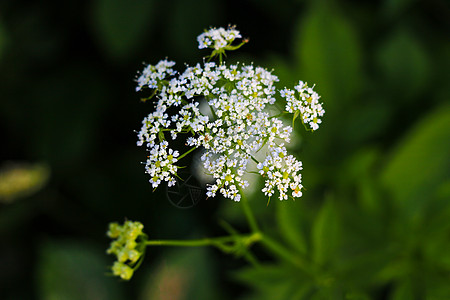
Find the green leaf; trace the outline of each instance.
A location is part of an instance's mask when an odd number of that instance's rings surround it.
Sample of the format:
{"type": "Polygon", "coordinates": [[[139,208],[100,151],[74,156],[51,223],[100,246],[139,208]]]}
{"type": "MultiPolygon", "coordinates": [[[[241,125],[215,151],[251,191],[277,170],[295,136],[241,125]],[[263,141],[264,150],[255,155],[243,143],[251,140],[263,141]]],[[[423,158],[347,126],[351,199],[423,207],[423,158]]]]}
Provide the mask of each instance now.
{"type": "Polygon", "coordinates": [[[357,93],[359,89],[362,77],[362,52],[359,43],[359,39],[354,27],[338,9],[325,1],[319,1],[314,3],[311,9],[299,23],[296,36],[297,38],[294,49],[298,59],[302,80],[317,84],[317,90],[326,103],[326,109],[329,108],[331,112],[340,107],[357,93]]]}
{"type": "Polygon", "coordinates": [[[426,207],[435,196],[436,192],[444,181],[449,179],[450,173],[450,105],[443,105],[430,113],[413,127],[409,132],[402,140],[387,159],[387,163],[381,176],[381,180],[394,197],[395,204],[407,214],[412,215],[422,214],[422,210],[426,207]]]}
{"type": "Polygon", "coordinates": [[[153,13],[154,1],[148,0],[114,1],[116,0],[98,0],[93,3],[92,22],[93,28],[98,37],[105,52],[114,59],[123,59],[133,54],[139,44],[144,42],[147,33],[151,27],[153,18],[153,13]]]}
{"type": "Polygon", "coordinates": [[[304,234],[302,223],[302,217],[301,210],[304,209],[300,201],[283,201],[277,203],[277,220],[279,231],[286,241],[295,249],[302,254],[306,254],[308,248],[304,234]]]}
{"type": "Polygon", "coordinates": [[[293,271],[293,269],[288,266],[282,265],[270,265],[266,264],[256,268],[250,267],[242,269],[232,276],[237,280],[251,287],[254,294],[248,299],[273,300],[273,299],[286,300],[303,299],[303,296],[309,292],[313,287],[314,283],[308,279],[293,271]]]}
{"type": "Polygon", "coordinates": [[[159,131],[158,134],[159,143],[160,142],[166,141],[165,140],[164,132],[163,131],[159,131]]]}
{"type": "Polygon", "coordinates": [[[386,40],[381,42],[377,54],[376,60],[384,80],[383,86],[383,90],[387,89],[393,91],[397,97],[396,100],[404,99],[407,101],[411,98],[424,91],[430,78],[431,73],[430,66],[430,61],[423,47],[420,43],[415,34],[407,29],[400,28],[392,31],[387,37],[386,40]]]}
{"type": "Polygon", "coordinates": [[[77,241],[66,241],[62,242],[45,242],[40,249],[40,254],[37,266],[36,278],[39,295],[38,299],[62,299],[69,300],[102,299],[109,300],[124,299],[122,290],[117,283],[117,279],[106,275],[108,271],[108,261],[106,256],[103,251],[99,251],[88,244],[84,244],[77,241]]]}
{"type": "Polygon", "coordinates": [[[365,97],[365,100],[352,106],[353,107],[346,112],[346,117],[347,121],[342,123],[340,137],[343,143],[347,144],[349,146],[359,147],[362,143],[375,137],[383,136],[388,128],[387,128],[390,124],[393,115],[392,110],[393,108],[391,103],[387,103],[385,94],[381,95],[376,95],[370,98],[365,97]]]}
{"type": "MultiPolygon", "coordinates": [[[[430,212],[430,216],[424,228],[424,239],[422,239],[420,244],[423,252],[424,259],[425,259],[438,270],[448,272],[450,273],[450,221],[450,202],[448,201],[450,194],[444,195],[445,198],[441,198],[442,205],[438,205],[430,212]]],[[[450,181],[442,186],[450,186],[450,181]]]]}
{"type": "MultiPolygon", "coordinates": [[[[446,234],[439,235],[431,233],[431,236],[425,241],[424,250],[424,256],[426,256],[427,260],[438,269],[450,273],[450,242],[448,237],[449,233],[447,230],[446,234]]],[[[450,217],[450,214],[447,213],[447,217],[450,217]]],[[[447,221],[450,220],[450,218],[447,218],[447,221]]]]}
{"type": "Polygon", "coordinates": [[[335,257],[339,242],[339,233],[340,235],[338,216],[338,211],[334,200],[330,196],[322,206],[313,225],[312,234],[313,259],[317,264],[322,265],[330,261],[335,257]]]}
{"type": "Polygon", "coordinates": [[[286,276],[286,271],[285,266],[281,265],[271,264],[273,265],[266,264],[259,267],[248,267],[241,270],[235,274],[235,278],[239,279],[241,281],[245,282],[254,287],[262,289],[268,289],[271,284],[276,284],[283,281],[286,276]]]}
{"type": "Polygon", "coordinates": [[[345,297],[346,300],[370,300],[371,298],[366,294],[358,292],[350,292],[346,294],[345,297]]]}
{"type": "Polygon", "coordinates": [[[356,198],[360,205],[360,206],[364,211],[373,213],[375,212],[379,212],[381,208],[380,193],[373,179],[374,175],[372,175],[374,170],[380,159],[380,151],[373,147],[366,147],[361,149],[351,156],[345,161],[343,163],[342,171],[346,176],[340,176],[339,181],[340,179],[339,185],[342,187],[348,186],[351,190],[356,188],[357,196],[356,198]]]}
{"type": "Polygon", "coordinates": [[[409,281],[405,281],[398,284],[395,288],[390,298],[388,299],[393,300],[408,300],[417,299],[415,296],[412,285],[409,281]]]}
{"type": "Polygon", "coordinates": [[[427,300],[435,300],[450,299],[450,286],[448,283],[448,276],[443,276],[439,274],[436,276],[434,276],[430,278],[427,278],[426,299],[427,300]]]}

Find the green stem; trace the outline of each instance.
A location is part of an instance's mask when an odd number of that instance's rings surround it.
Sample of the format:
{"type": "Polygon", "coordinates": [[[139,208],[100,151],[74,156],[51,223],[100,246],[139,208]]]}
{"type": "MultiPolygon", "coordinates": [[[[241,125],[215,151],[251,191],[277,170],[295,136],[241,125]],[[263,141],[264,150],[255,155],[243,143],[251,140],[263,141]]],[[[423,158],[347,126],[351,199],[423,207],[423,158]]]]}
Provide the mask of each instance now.
{"type": "Polygon", "coordinates": [[[177,158],[178,162],[180,160],[187,155],[196,149],[198,148],[194,147],[192,148],[178,157],[177,158]]]}
{"type": "Polygon", "coordinates": [[[218,118],[212,106],[208,104],[208,105],[213,116],[214,120],[218,120],[216,119],[218,118]]]}
{"type": "Polygon", "coordinates": [[[250,158],[257,164],[259,164],[259,161],[252,155],[250,155],[250,158]]]}
{"type": "Polygon", "coordinates": [[[247,251],[246,253],[245,251],[244,257],[247,261],[255,267],[259,267],[261,266],[259,261],[256,258],[251,252],[247,251]]]}
{"type": "Polygon", "coordinates": [[[223,243],[232,242],[235,238],[231,236],[224,236],[226,237],[208,238],[192,240],[154,240],[146,241],[145,244],[147,246],[170,246],[191,247],[208,246],[215,245],[223,243]]]}
{"type": "Polygon", "coordinates": [[[209,238],[190,240],[150,240],[145,242],[145,246],[173,246],[188,247],[211,246],[220,246],[225,244],[234,242],[238,239],[241,239],[248,246],[260,240],[261,236],[260,233],[254,233],[252,234],[244,235],[222,236],[224,237],[209,238]]]}
{"type": "Polygon", "coordinates": [[[239,186],[239,190],[241,197],[241,201],[244,212],[250,227],[253,233],[259,233],[260,231],[256,221],[256,219],[250,207],[247,199],[242,189],[239,186]]]}

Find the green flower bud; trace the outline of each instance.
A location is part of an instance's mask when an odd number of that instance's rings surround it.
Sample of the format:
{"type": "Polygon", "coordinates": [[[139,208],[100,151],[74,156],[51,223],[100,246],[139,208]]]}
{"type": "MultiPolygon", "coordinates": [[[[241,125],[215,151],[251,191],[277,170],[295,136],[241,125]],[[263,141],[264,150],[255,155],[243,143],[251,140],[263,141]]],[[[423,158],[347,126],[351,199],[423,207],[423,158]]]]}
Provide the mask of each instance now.
{"type": "Polygon", "coordinates": [[[125,248],[122,248],[117,254],[117,260],[122,263],[125,263],[129,258],[129,254],[128,256],[129,250],[125,248]]]}
{"type": "Polygon", "coordinates": [[[141,255],[141,253],[136,250],[132,249],[133,250],[128,250],[128,258],[131,262],[133,265],[136,261],[137,262],[141,255]]]}
{"type": "Polygon", "coordinates": [[[122,279],[127,280],[131,279],[132,276],[134,271],[133,270],[132,268],[125,264],[119,262],[115,262],[112,268],[113,274],[116,276],[120,276],[122,279]]]}
{"type": "Polygon", "coordinates": [[[118,223],[114,222],[109,224],[109,229],[107,233],[107,235],[111,238],[117,238],[120,234],[122,232],[122,228],[118,223]]]}
{"type": "Polygon", "coordinates": [[[127,240],[125,244],[125,248],[129,249],[132,250],[130,249],[135,249],[137,245],[136,241],[132,240],[127,240]]]}
{"type": "Polygon", "coordinates": [[[143,235],[143,225],[138,222],[127,221],[121,226],[116,223],[110,223],[110,229],[108,232],[108,236],[117,238],[112,241],[110,247],[107,251],[108,254],[114,254],[117,259],[112,268],[113,273],[115,276],[119,276],[123,279],[127,280],[131,278],[134,270],[128,265],[132,265],[136,263],[143,254],[135,249],[140,245],[136,240],[140,235],[143,235]]]}

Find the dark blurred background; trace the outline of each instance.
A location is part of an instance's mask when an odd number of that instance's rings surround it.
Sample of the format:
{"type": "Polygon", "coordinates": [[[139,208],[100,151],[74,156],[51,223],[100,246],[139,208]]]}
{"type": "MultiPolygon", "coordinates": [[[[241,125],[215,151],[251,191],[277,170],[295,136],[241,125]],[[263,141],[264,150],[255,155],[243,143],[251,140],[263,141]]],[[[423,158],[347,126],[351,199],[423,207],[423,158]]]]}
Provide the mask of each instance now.
{"type": "MultiPolygon", "coordinates": [[[[142,120],[151,110],[150,104],[139,102],[134,79],[143,62],[154,64],[166,57],[177,62],[177,67],[198,62],[206,53],[197,49],[196,36],[211,26],[219,27],[234,24],[250,42],[228,58],[232,61],[251,62],[272,70],[280,79],[280,87],[293,87],[300,79],[316,85],[326,111],[321,128],[312,135],[298,126],[297,156],[303,161],[305,191],[302,199],[288,205],[288,212],[275,199],[269,206],[257,191],[252,197],[252,204],[263,227],[295,248],[298,235],[304,233],[308,251],[326,250],[317,255],[325,273],[340,278],[330,288],[344,286],[365,298],[346,299],[450,299],[450,183],[449,179],[450,127],[450,5],[445,0],[391,0],[375,1],[325,0],[233,1],[217,0],[124,1],[106,0],[82,1],[3,1],[0,6],[0,180],[0,299],[237,299],[294,299],[279,292],[283,273],[233,276],[247,263],[212,249],[150,248],[143,264],[129,283],[105,275],[113,259],[104,254],[109,242],[105,235],[108,222],[128,219],[141,221],[150,237],[156,239],[189,238],[225,234],[216,221],[222,218],[247,231],[238,205],[219,198],[202,201],[191,209],[177,209],[166,199],[163,187],[153,192],[141,163],[145,158],[145,149],[136,147],[136,133],[142,120]],[[338,220],[340,231],[336,233],[329,216],[338,220]],[[322,208],[332,205],[331,213],[322,208]],[[252,278],[264,283],[261,287],[252,278]]],[[[272,260],[262,249],[255,248],[266,261],[272,260]]],[[[340,297],[319,295],[315,299],[344,299],[340,297]]],[[[316,281],[313,291],[328,289],[316,281]]],[[[314,293],[300,295],[297,299],[312,299],[314,293]]]]}

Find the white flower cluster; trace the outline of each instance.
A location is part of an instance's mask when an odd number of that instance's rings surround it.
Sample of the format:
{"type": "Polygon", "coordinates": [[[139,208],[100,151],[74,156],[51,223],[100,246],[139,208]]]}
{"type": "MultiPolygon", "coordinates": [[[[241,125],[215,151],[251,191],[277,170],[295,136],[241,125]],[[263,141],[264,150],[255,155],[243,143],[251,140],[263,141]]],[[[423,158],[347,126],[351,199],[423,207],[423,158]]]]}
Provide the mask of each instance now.
{"type": "Polygon", "coordinates": [[[272,147],[270,155],[267,156],[264,162],[258,164],[259,173],[267,178],[265,182],[265,186],[262,190],[267,196],[271,197],[274,193],[275,187],[279,192],[279,200],[285,200],[289,197],[287,193],[289,189],[292,190],[292,197],[301,197],[302,193],[301,174],[297,174],[302,168],[302,163],[296,159],[293,155],[287,155],[286,147],[281,146],[274,148],[272,147]]]}
{"type": "Polygon", "coordinates": [[[298,97],[296,97],[296,93],[292,90],[286,88],[280,91],[281,96],[286,99],[286,111],[293,113],[300,113],[302,120],[303,124],[308,124],[313,132],[318,129],[321,122],[323,122],[318,118],[323,116],[325,112],[322,106],[322,103],[318,101],[320,97],[313,89],[315,87],[308,87],[307,83],[299,80],[299,84],[294,87],[298,93],[298,97]]]}
{"type": "Polygon", "coordinates": [[[161,60],[157,65],[153,66],[154,65],[149,65],[143,70],[141,75],[137,79],[138,86],[136,87],[136,91],[142,90],[142,87],[157,88],[157,82],[164,79],[166,76],[170,76],[176,73],[172,68],[175,64],[175,62],[165,60],[161,60]]]}
{"type": "MultiPolygon", "coordinates": [[[[289,143],[292,127],[283,124],[281,120],[269,114],[265,106],[275,104],[276,89],[274,83],[279,79],[264,68],[242,64],[230,65],[207,62],[193,66],[187,66],[183,73],[175,73],[172,69],[175,63],[165,60],[154,66],[147,66],[138,80],[138,88],[147,87],[153,89],[157,99],[154,111],[144,118],[137,142],[139,146],[146,144],[150,154],[146,163],[146,171],[151,177],[150,181],[155,188],[164,180],[170,185],[174,185],[177,174],[176,162],[195,149],[202,148],[204,152],[201,159],[205,170],[215,180],[207,188],[207,196],[214,197],[218,192],[225,197],[239,202],[242,190],[250,184],[242,177],[247,173],[261,174],[265,180],[265,186],[262,191],[269,197],[278,192],[280,200],[302,196],[301,174],[302,164],[293,155],[288,155],[283,143],[289,143]],[[181,155],[169,147],[167,140],[169,134],[173,141],[182,135],[185,140],[184,144],[191,149],[181,155]],[[254,156],[259,151],[267,151],[264,161],[260,163],[254,156]],[[209,113],[203,113],[198,106],[201,100],[209,106],[209,113]],[[252,160],[258,166],[254,171],[250,170],[252,160]],[[266,144],[268,150],[262,150],[266,144]]],[[[217,35],[224,36],[225,29],[221,28],[201,35],[199,41],[217,35]]],[[[233,29],[235,38],[240,34],[233,29]]]]}
{"type": "Polygon", "coordinates": [[[215,29],[217,28],[211,28],[210,30],[206,31],[197,37],[197,40],[199,44],[198,49],[208,48],[212,48],[216,50],[222,49],[229,45],[237,38],[241,38],[240,32],[233,27],[229,27],[228,29],[221,28],[215,29]]]}
{"type": "Polygon", "coordinates": [[[176,182],[174,177],[177,173],[177,166],[173,164],[176,163],[179,152],[175,150],[168,148],[168,141],[163,141],[159,144],[155,144],[151,149],[146,164],[146,171],[151,177],[150,181],[154,188],[158,186],[161,181],[167,181],[169,186],[173,186],[176,182]]]}

